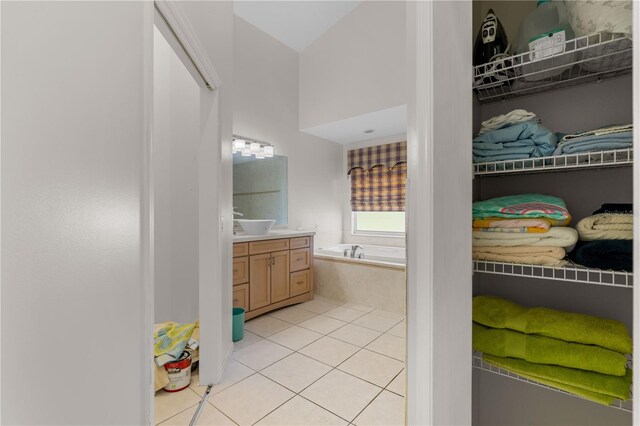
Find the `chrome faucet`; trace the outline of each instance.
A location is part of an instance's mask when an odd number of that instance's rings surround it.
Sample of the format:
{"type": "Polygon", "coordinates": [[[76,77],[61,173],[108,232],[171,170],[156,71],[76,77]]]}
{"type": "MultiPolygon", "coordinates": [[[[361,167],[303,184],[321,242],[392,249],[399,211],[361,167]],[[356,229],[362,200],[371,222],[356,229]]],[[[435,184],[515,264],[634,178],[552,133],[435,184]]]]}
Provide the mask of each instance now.
{"type": "Polygon", "coordinates": [[[364,249],[359,245],[352,245],[351,250],[350,257],[352,258],[356,258],[361,259],[364,257],[364,253],[360,253],[357,257],[356,255],[358,248],[364,251],[364,249]]]}

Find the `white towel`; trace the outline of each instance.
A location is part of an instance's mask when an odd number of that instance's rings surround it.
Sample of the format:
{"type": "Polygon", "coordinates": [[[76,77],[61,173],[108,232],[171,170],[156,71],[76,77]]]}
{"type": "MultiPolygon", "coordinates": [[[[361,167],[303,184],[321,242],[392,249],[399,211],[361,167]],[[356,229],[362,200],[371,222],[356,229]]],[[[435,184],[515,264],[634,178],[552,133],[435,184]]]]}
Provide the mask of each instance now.
{"type": "Polygon", "coordinates": [[[520,234],[495,232],[477,231],[473,231],[473,246],[478,247],[484,247],[499,246],[503,247],[516,246],[534,246],[557,247],[567,248],[573,246],[578,240],[578,233],[575,229],[568,227],[551,227],[549,231],[545,233],[524,233],[520,234]]]}
{"type": "Polygon", "coordinates": [[[532,120],[536,118],[535,114],[522,109],[516,109],[506,114],[493,117],[481,123],[481,128],[478,134],[481,134],[513,124],[532,120]]]}

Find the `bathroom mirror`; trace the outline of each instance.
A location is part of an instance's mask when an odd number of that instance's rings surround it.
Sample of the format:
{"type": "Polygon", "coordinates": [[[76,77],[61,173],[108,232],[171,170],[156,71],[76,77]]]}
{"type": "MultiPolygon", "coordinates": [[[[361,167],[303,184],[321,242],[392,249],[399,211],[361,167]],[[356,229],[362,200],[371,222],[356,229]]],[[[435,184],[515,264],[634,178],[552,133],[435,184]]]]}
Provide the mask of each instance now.
{"type": "Polygon", "coordinates": [[[233,156],[233,205],[236,211],[242,213],[242,217],[236,217],[236,219],[274,219],[276,225],[286,225],[288,221],[287,213],[288,209],[287,190],[287,157],[276,155],[270,158],[257,159],[253,156],[245,157],[236,152],[233,156]]]}

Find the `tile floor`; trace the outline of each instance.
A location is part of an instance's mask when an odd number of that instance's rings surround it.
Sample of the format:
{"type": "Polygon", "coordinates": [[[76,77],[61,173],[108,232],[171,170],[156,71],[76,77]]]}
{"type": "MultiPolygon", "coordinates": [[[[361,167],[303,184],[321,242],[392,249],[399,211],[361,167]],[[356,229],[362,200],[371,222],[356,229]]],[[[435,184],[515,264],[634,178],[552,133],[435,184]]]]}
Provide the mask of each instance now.
{"type": "MultiPolygon", "coordinates": [[[[364,306],[343,303],[317,296],[314,300],[269,313],[246,323],[244,340],[235,343],[233,358],[226,369],[222,382],[214,387],[199,418],[198,425],[383,425],[387,426],[404,425],[405,357],[405,324],[403,315],[375,310],[364,306]]],[[[198,385],[198,376],[194,373],[190,388],[175,393],[157,392],[155,400],[155,424],[170,425],[188,425],[206,388],[198,385]]]]}

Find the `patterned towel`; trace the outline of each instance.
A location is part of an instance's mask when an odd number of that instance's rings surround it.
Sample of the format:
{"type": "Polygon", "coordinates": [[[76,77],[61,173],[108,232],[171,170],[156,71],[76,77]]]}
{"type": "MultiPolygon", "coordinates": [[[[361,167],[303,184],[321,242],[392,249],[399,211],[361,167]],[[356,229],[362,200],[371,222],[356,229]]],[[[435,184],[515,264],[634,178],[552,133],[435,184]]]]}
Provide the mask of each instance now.
{"type": "Polygon", "coordinates": [[[187,324],[181,324],[173,322],[168,322],[158,325],[154,335],[155,344],[154,345],[154,353],[156,364],[161,367],[168,362],[174,361],[178,359],[184,351],[191,336],[198,324],[197,320],[195,323],[187,324]]]}
{"type": "Polygon", "coordinates": [[[571,217],[563,200],[554,196],[538,194],[524,194],[519,195],[500,197],[473,203],[473,219],[478,219],[495,218],[493,217],[518,219],[529,218],[545,218],[557,220],[564,222],[571,217]]]}

